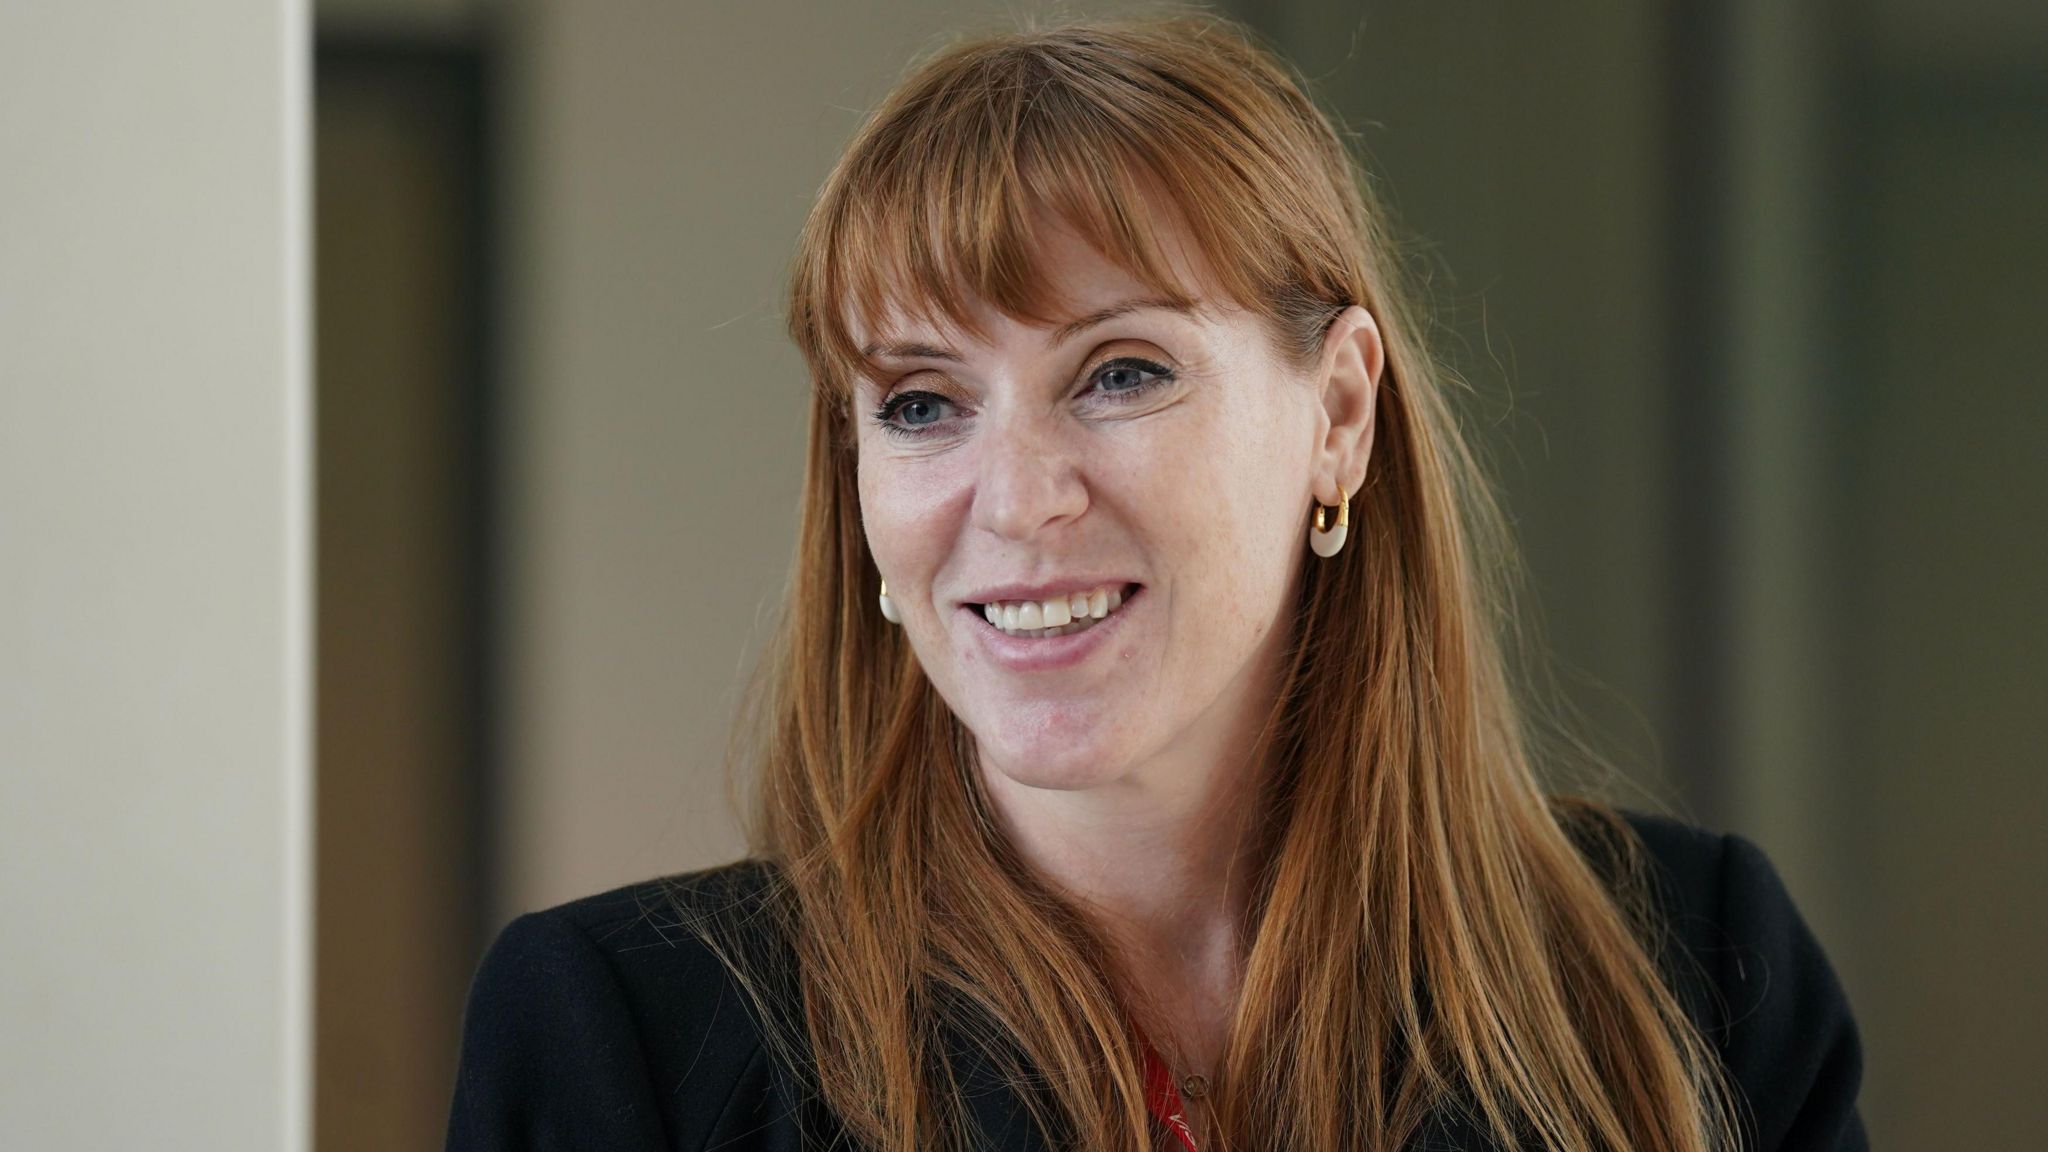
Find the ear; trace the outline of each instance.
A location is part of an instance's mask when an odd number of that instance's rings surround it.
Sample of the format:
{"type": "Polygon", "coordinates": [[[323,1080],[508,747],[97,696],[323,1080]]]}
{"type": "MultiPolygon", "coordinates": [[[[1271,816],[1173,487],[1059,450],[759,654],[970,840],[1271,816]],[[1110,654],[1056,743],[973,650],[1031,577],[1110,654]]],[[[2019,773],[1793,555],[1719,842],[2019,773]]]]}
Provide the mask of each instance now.
{"type": "Polygon", "coordinates": [[[1325,335],[1318,376],[1326,426],[1318,443],[1312,472],[1315,498],[1326,504],[1337,504],[1339,485],[1354,496],[1363,484],[1374,438],[1378,388],[1385,365],[1385,353],[1378,325],[1369,311],[1355,304],[1345,309],[1330,325],[1325,335]]]}

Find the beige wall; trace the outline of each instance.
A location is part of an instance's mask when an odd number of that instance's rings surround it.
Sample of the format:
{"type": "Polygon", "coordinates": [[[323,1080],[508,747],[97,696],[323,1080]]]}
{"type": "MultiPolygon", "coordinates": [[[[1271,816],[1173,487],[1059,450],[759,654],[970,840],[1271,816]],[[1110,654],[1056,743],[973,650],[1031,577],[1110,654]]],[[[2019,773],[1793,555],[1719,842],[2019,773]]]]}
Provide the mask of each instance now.
{"type": "Polygon", "coordinates": [[[307,1052],[309,555],[305,203],[307,27],[301,2],[218,0],[210,3],[0,4],[0,924],[0,1146],[11,1149],[196,1148],[253,1152],[305,1148],[307,1052]]]}

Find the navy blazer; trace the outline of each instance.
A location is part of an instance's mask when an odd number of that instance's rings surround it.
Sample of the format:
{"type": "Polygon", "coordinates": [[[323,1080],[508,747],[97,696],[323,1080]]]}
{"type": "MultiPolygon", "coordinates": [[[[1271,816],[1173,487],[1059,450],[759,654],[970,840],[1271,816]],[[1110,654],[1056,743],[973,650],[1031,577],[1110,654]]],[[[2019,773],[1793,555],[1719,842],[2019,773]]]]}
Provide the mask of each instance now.
{"type": "MultiPolygon", "coordinates": [[[[671,891],[700,908],[744,917],[750,895],[761,892],[767,865],[751,860],[635,885],[518,917],[500,933],[474,974],[465,1014],[459,1065],[446,1142],[448,1152],[551,1152],[588,1149],[615,1152],[790,1152],[831,1145],[839,1126],[770,1056],[750,1006],[719,960],[693,934],[677,926],[671,891]]],[[[1762,1152],[1866,1152],[1867,1142],[1856,1101],[1862,1066],[1859,1036],[1843,989],[1766,856],[1738,834],[1714,834],[1671,819],[1624,811],[1648,850],[1658,900],[1689,960],[1665,966],[1687,1011],[1715,1045],[1743,1099],[1744,1147],[1762,1152]]],[[[1001,1152],[1046,1152],[1054,1143],[1030,1121],[1017,1090],[970,1065],[961,1079],[977,1147],[1001,1152]]],[[[1418,1131],[1410,1150],[1497,1149],[1497,1145],[1472,1122],[1445,1115],[1418,1131]]],[[[784,980],[781,993],[795,1000],[794,984],[784,980]]]]}

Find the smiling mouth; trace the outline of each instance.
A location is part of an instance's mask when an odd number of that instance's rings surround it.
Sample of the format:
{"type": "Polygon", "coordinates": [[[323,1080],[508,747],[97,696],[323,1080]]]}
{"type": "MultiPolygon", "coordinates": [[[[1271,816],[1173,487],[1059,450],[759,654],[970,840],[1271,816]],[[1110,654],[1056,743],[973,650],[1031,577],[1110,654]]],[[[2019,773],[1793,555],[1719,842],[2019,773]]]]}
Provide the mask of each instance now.
{"type": "Polygon", "coordinates": [[[1119,587],[1104,587],[1043,601],[1013,601],[964,605],[981,615],[990,626],[1011,637],[1027,639],[1047,639],[1074,634],[1090,629],[1117,612],[1139,592],[1143,585],[1132,583],[1119,587]]]}

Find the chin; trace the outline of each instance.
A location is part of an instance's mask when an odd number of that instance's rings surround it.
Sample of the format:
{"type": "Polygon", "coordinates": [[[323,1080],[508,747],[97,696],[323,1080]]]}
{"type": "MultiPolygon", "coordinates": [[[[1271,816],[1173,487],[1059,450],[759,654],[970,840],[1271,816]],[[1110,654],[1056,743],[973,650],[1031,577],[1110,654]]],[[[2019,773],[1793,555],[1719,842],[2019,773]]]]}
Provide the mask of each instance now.
{"type": "Polygon", "coordinates": [[[1083,791],[1113,781],[1121,772],[1121,767],[1105,767],[1104,762],[1097,760],[1084,761],[1074,760],[1049,761],[1041,759],[1014,761],[992,756],[987,766],[988,770],[1001,773],[1005,778],[1019,785],[1049,791],[1083,791]]]}
{"type": "Polygon", "coordinates": [[[1080,732],[1055,724],[1040,724],[1022,728],[1000,726],[983,736],[977,731],[977,742],[984,767],[1022,786],[1058,791],[1078,791],[1116,780],[1127,769],[1127,757],[1106,732],[1080,732]]]}

